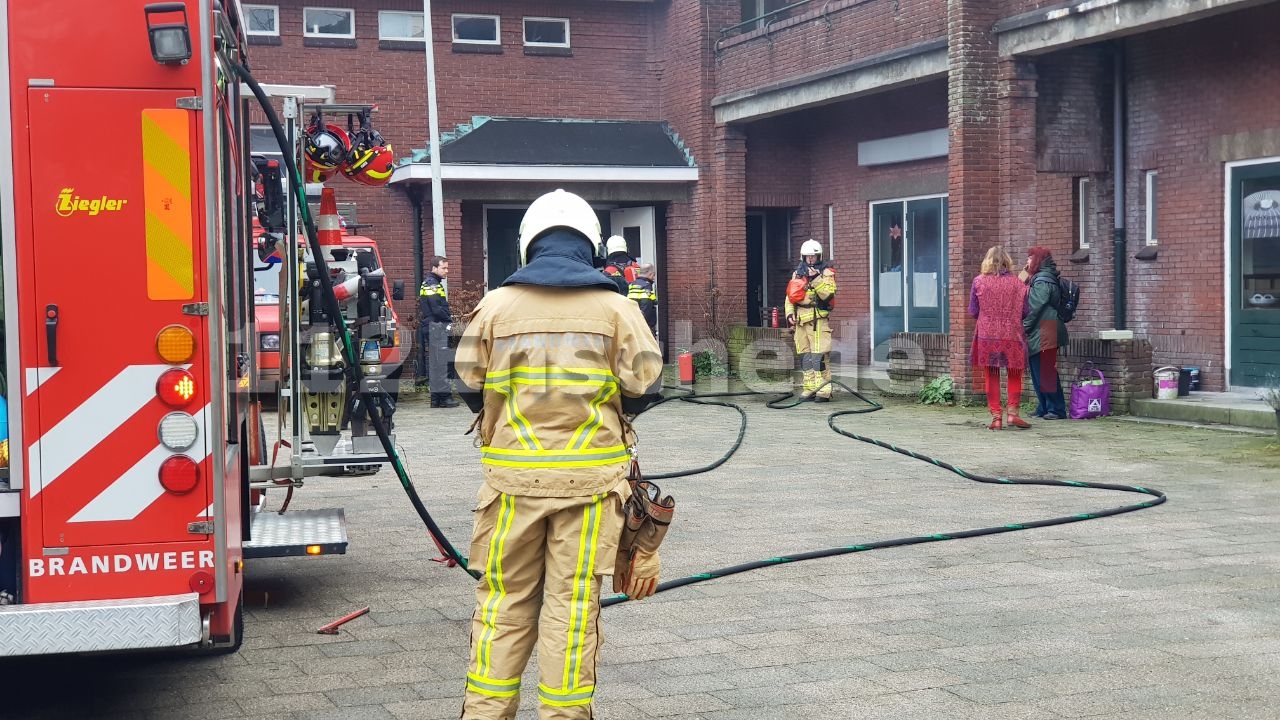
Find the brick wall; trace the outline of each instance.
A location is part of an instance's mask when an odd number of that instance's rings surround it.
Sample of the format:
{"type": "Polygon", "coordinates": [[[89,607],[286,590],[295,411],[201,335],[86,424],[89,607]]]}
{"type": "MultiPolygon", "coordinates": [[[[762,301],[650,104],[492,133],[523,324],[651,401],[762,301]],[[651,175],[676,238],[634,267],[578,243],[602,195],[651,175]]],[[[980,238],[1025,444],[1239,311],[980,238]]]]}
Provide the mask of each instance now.
{"type": "MultiPolygon", "coordinates": [[[[435,5],[442,130],[481,114],[668,120],[685,141],[702,173],[688,200],[666,208],[667,311],[705,327],[706,299],[713,289],[722,297],[745,292],[743,214],[748,204],[793,207],[792,237],[825,236],[827,204],[834,210],[842,293],[836,319],[865,326],[868,300],[866,258],[867,202],[939,185],[950,193],[951,371],[968,387],[967,349],[972,330],[963,296],[983,250],[1001,240],[1018,254],[1037,242],[1053,249],[1064,272],[1083,285],[1086,301],[1072,329],[1082,333],[1111,326],[1110,44],[1095,44],[1017,62],[999,59],[990,29],[997,18],[1055,4],[1041,0],[831,0],[770,28],[719,41],[719,30],[741,20],[738,0],[669,0],[661,3],[441,0],[435,5]],[[709,101],[717,94],[761,87],[943,36],[948,37],[951,78],[745,126],[715,127],[709,101]],[[950,127],[951,156],[941,161],[868,169],[856,167],[857,141],[941,127],[950,127]],[[454,11],[501,14],[503,43],[501,55],[452,52],[447,17],[454,11]],[[521,16],[570,17],[574,47],[571,57],[526,56],[519,40],[521,16]],[[1072,182],[1083,175],[1093,179],[1087,263],[1064,262],[1076,248],[1072,182]]],[[[1223,387],[1223,163],[1280,154],[1280,96],[1260,89],[1259,80],[1280,64],[1280,49],[1267,32],[1280,21],[1280,2],[1124,38],[1129,86],[1128,217],[1128,325],[1151,340],[1157,363],[1200,365],[1206,390],[1223,387]],[[1153,262],[1134,261],[1144,230],[1143,174],[1147,169],[1160,171],[1160,256],[1153,262]]],[[[377,39],[377,9],[420,10],[415,0],[382,0],[357,7],[357,48],[306,47],[301,36],[301,0],[281,4],[281,43],[252,47],[252,67],[264,83],[338,84],[340,99],[378,102],[378,126],[401,152],[426,145],[425,81],[421,48],[383,49],[377,39]]],[[[400,189],[373,190],[338,181],[339,200],[357,202],[393,278],[413,280],[413,209],[400,189]]],[[[479,206],[453,201],[446,209],[456,276],[477,277],[479,206]]],[[[402,316],[414,315],[412,298],[399,306],[402,316]]],[[[430,255],[430,206],[426,206],[426,241],[430,255]]]]}
{"type": "Polygon", "coordinates": [[[1071,341],[1070,346],[1059,357],[1059,371],[1069,408],[1071,386],[1082,368],[1091,363],[1102,372],[1110,386],[1111,414],[1116,415],[1130,414],[1131,400],[1149,398],[1152,394],[1152,345],[1144,340],[1104,340],[1083,337],[1071,341]]]}
{"type": "Polygon", "coordinates": [[[1271,75],[1280,64],[1280,45],[1273,41],[1271,29],[1280,23],[1280,6],[1274,3],[1128,39],[1127,44],[1130,109],[1128,188],[1129,255],[1143,246],[1145,233],[1144,170],[1159,171],[1158,223],[1160,256],[1153,262],[1129,260],[1128,305],[1130,328],[1151,340],[1156,365],[1193,365],[1201,367],[1202,387],[1210,391],[1224,388],[1224,238],[1223,217],[1225,162],[1280,155],[1280,95],[1262,90],[1257,79],[1271,75]]]}
{"type": "MultiPolygon", "coordinates": [[[[655,6],[649,3],[601,3],[584,0],[551,2],[499,2],[495,0],[439,0],[432,4],[441,133],[477,115],[661,120],[660,79],[653,34],[655,6]],[[455,12],[501,15],[502,54],[453,53],[450,15],[455,12]],[[526,16],[568,17],[573,56],[567,57],[525,55],[521,19],[526,16]]],[[[375,125],[401,156],[427,146],[426,76],[424,46],[416,43],[399,43],[393,48],[378,40],[378,10],[422,11],[422,3],[410,0],[352,3],[295,1],[279,2],[280,45],[253,44],[250,49],[250,64],[259,82],[308,85],[334,84],[339,102],[376,102],[375,125]],[[356,8],[356,48],[316,47],[303,42],[302,7],[328,5],[356,8]]],[[[338,179],[330,182],[340,201],[356,202],[361,222],[373,223],[362,232],[377,239],[389,276],[414,284],[412,206],[400,188],[370,189],[338,179]]],[[[456,202],[446,204],[446,243],[455,275],[477,280],[483,273],[475,230],[463,247],[461,209],[456,202]]],[[[430,192],[424,188],[424,258],[432,255],[430,192]]],[[[411,324],[417,318],[413,291],[396,307],[401,317],[411,324]]],[[[474,221],[478,209],[467,216],[474,221]]]]}
{"type": "MultiPolygon", "coordinates": [[[[946,0],[833,0],[829,2],[814,2],[793,17],[774,23],[771,27],[727,38],[719,43],[715,93],[724,94],[755,88],[849,63],[863,58],[946,36],[946,0]]],[[[712,27],[713,32],[738,22],[739,11],[731,23],[712,27]]]]}
{"type": "Polygon", "coordinates": [[[948,335],[939,333],[895,333],[891,339],[891,346],[888,357],[889,392],[904,395],[916,395],[922,387],[937,377],[950,375],[950,344],[948,335]]]}
{"type": "Polygon", "coordinates": [[[968,283],[956,278],[969,278],[976,274],[983,255],[999,232],[1000,176],[1000,131],[997,75],[998,65],[995,41],[991,29],[998,12],[988,0],[951,0],[948,5],[949,110],[951,137],[949,164],[949,245],[951,282],[950,293],[951,373],[960,396],[976,390],[978,385],[968,364],[968,348],[976,325],[967,308],[968,283]]]}
{"type": "MultiPolygon", "coordinates": [[[[747,125],[747,204],[797,208],[791,222],[792,241],[785,258],[770,258],[770,267],[783,274],[799,261],[799,242],[812,236],[827,246],[827,205],[832,207],[835,228],[833,261],[838,273],[839,299],[834,315],[838,328],[853,323],[862,328],[869,327],[870,308],[869,247],[869,204],[873,201],[946,192],[946,160],[938,159],[871,167],[858,166],[858,142],[944,127],[946,123],[946,84],[940,80],[747,125]]],[[[858,347],[858,360],[865,363],[870,356],[869,340],[863,336],[858,347]]],[[[776,297],[772,277],[769,297],[776,297]]]]}
{"type": "Polygon", "coordinates": [[[1001,12],[1001,17],[1016,15],[1035,10],[1063,5],[1065,0],[997,0],[992,4],[997,4],[1001,12]]]}
{"type": "MultiPolygon", "coordinates": [[[[1059,355],[1058,367],[1066,398],[1069,404],[1071,385],[1082,369],[1090,363],[1102,372],[1110,387],[1111,411],[1113,415],[1130,414],[1132,399],[1150,398],[1152,391],[1152,348],[1149,342],[1141,339],[1116,341],[1083,336],[1072,340],[1069,347],[1059,355]]],[[[929,333],[898,333],[893,336],[889,360],[889,391],[896,394],[915,395],[923,385],[937,377],[950,374],[949,341],[946,335],[929,333]]],[[[1024,401],[1035,397],[1028,370],[1024,377],[1024,401]]],[[[982,392],[970,393],[970,400],[981,401],[982,392]]]]}
{"type": "Polygon", "coordinates": [[[736,310],[718,299],[718,286],[724,284],[724,293],[733,296],[745,293],[745,269],[741,258],[745,229],[745,140],[739,128],[715,128],[709,111],[714,65],[712,29],[732,24],[739,11],[738,3],[727,0],[673,0],[657,7],[653,25],[654,67],[659,76],[659,113],[678,132],[699,166],[700,180],[691,190],[690,203],[672,203],[667,213],[667,287],[680,289],[667,295],[667,306],[671,317],[690,321],[694,338],[705,336],[711,302],[716,305],[719,320],[745,320],[745,299],[736,310]]]}

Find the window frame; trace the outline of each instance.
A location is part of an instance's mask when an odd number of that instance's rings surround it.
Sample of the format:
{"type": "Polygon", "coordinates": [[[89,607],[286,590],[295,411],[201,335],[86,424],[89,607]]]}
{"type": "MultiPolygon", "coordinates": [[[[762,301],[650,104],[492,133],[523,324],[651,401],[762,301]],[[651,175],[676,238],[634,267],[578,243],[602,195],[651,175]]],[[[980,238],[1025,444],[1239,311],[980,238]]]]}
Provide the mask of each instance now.
{"type": "Polygon", "coordinates": [[[502,42],[501,35],[501,15],[496,15],[469,13],[452,13],[450,18],[451,42],[455,44],[491,46],[501,46],[502,42]],[[462,39],[457,36],[456,23],[460,19],[489,19],[494,21],[494,40],[482,40],[462,39]]]}
{"type": "Polygon", "coordinates": [[[1154,246],[1158,245],[1158,218],[1157,211],[1159,170],[1146,170],[1144,178],[1145,245],[1154,246]]]}
{"type": "Polygon", "coordinates": [[[555,48],[568,49],[572,47],[571,42],[571,23],[570,18],[564,18],[533,16],[522,17],[522,39],[524,47],[543,48],[555,48]],[[562,43],[534,42],[528,41],[528,30],[527,26],[529,21],[542,22],[558,22],[563,24],[565,41],[562,43]]]}
{"type": "Polygon", "coordinates": [[[303,38],[355,40],[356,36],[356,13],[354,8],[318,6],[304,6],[302,10],[303,38]],[[349,34],[344,34],[313,32],[309,30],[307,22],[307,13],[312,10],[335,12],[346,12],[350,15],[351,29],[349,34]]]}
{"type": "Polygon", "coordinates": [[[426,35],[426,26],[424,14],[420,11],[417,12],[404,10],[378,10],[378,40],[383,41],[406,42],[421,42],[425,43],[426,35]],[[423,26],[423,37],[390,36],[383,34],[382,18],[388,15],[397,15],[402,16],[417,17],[421,19],[423,26]]]}
{"type": "Polygon", "coordinates": [[[280,37],[280,11],[278,5],[255,4],[244,4],[241,9],[245,14],[245,30],[246,36],[253,37],[280,37]],[[247,19],[248,13],[250,9],[257,10],[270,9],[273,13],[273,22],[274,32],[267,32],[257,31],[250,29],[247,19]]]}
{"type": "Polygon", "coordinates": [[[1090,245],[1092,206],[1092,179],[1088,175],[1074,178],[1074,194],[1075,206],[1074,210],[1076,235],[1075,239],[1076,249],[1081,250],[1090,249],[1090,245]]]}

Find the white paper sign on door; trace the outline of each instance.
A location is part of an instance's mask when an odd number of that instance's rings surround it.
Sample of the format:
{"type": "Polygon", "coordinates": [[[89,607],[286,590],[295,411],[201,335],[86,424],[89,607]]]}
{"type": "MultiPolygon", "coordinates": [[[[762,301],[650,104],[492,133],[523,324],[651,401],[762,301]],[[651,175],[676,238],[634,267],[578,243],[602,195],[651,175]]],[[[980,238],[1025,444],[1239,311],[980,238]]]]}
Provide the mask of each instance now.
{"type": "Polygon", "coordinates": [[[902,272],[880,272],[879,277],[879,307],[902,307],[902,272]]]}
{"type": "Polygon", "coordinates": [[[938,273],[929,273],[915,272],[913,276],[913,306],[919,308],[925,308],[938,307],[938,273]]]}

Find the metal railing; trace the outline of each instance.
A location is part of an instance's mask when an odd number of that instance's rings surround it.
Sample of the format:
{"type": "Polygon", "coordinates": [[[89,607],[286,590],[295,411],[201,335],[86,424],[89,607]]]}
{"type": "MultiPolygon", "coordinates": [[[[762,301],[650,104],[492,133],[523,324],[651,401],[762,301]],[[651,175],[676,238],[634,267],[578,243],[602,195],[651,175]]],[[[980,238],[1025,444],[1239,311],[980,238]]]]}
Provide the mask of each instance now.
{"type": "Polygon", "coordinates": [[[720,40],[750,32],[760,28],[766,28],[776,22],[797,15],[799,9],[812,5],[816,0],[798,0],[798,1],[759,16],[725,28],[720,31],[720,40]]]}

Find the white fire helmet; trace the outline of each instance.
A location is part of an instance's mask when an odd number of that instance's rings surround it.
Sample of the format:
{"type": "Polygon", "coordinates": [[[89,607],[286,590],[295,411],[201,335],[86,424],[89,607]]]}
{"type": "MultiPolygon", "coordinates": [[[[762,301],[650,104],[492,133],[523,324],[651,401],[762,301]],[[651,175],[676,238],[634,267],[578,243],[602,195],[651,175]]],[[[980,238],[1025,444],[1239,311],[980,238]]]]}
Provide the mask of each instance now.
{"type": "Polygon", "coordinates": [[[618,235],[611,235],[606,242],[606,249],[609,254],[628,251],[626,239],[618,235]]]}
{"type": "Polygon", "coordinates": [[[559,227],[569,229],[581,234],[591,245],[591,253],[595,254],[601,241],[601,231],[598,217],[587,202],[575,194],[558,189],[537,198],[529,207],[521,222],[519,232],[519,247],[521,263],[528,263],[528,246],[538,237],[547,231],[559,227]]]}
{"type": "Polygon", "coordinates": [[[800,252],[801,256],[814,255],[821,257],[823,252],[821,243],[814,239],[808,239],[801,246],[800,252]]]}

